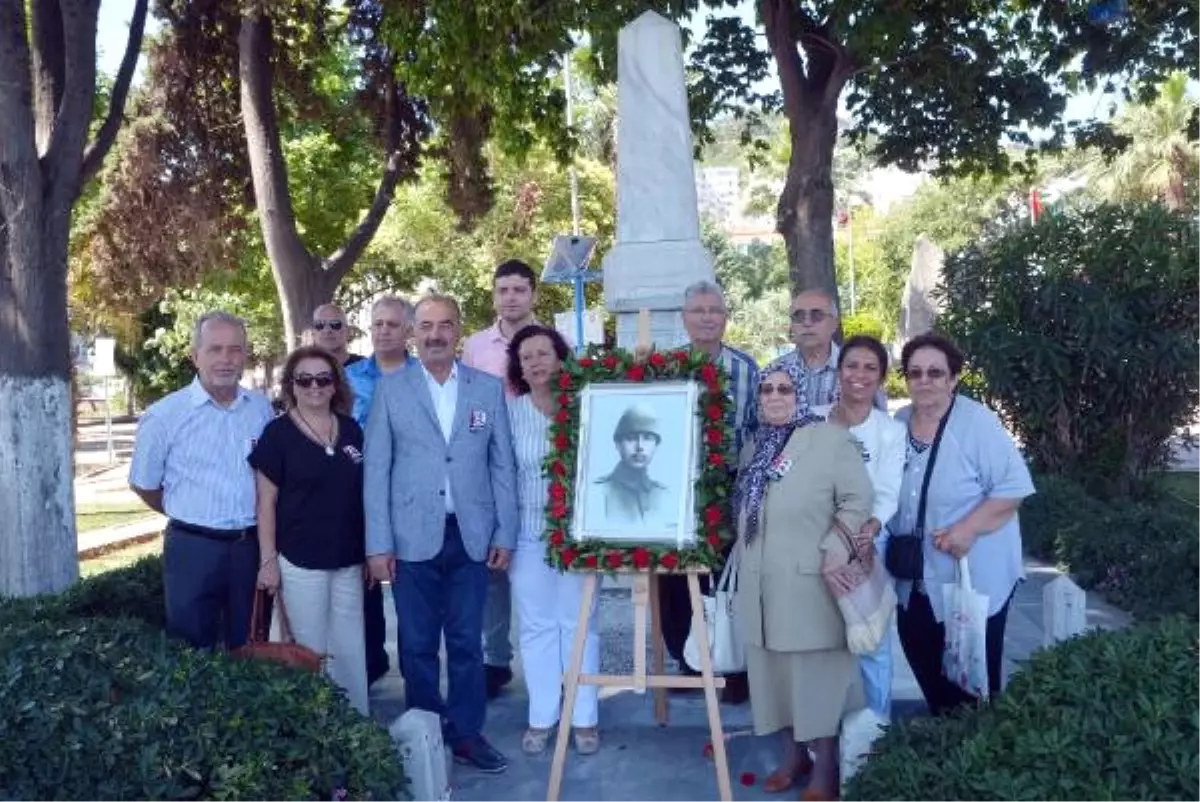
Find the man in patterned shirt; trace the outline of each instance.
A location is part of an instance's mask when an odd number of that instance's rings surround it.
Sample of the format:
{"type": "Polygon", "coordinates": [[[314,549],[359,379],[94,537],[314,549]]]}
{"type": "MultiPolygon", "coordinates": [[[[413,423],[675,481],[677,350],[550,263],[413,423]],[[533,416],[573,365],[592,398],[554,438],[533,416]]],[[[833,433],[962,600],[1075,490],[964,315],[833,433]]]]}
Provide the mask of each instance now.
{"type": "MultiPolygon", "coordinates": [[[[730,464],[735,466],[744,443],[750,439],[756,426],[755,400],[758,369],[753,357],[724,343],[723,339],[728,321],[728,310],[722,289],[711,281],[700,281],[689,286],[684,293],[683,320],[692,349],[706,353],[723,367],[729,376],[728,393],[730,402],[727,422],[734,432],[734,453],[730,455],[730,464]]],[[[680,576],[664,576],[658,581],[663,635],[668,652],[676,659],[684,673],[697,673],[683,662],[683,648],[690,628],[692,611],[685,577],[680,576]]],[[[747,698],[745,674],[727,676],[724,701],[738,704],[747,698]]]]}

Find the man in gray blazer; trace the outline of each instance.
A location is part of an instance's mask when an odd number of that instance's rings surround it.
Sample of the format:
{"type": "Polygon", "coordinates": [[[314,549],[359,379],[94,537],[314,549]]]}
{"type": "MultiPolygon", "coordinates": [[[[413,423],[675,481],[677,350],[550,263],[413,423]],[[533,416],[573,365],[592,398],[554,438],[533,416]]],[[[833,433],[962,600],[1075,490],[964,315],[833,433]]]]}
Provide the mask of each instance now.
{"type": "Polygon", "coordinates": [[[436,712],[442,717],[445,738],[458,761],[488,772],[502,772],[507,760],[482,737],[486,703],[482,648],[482,622],[490,569],[505,570],[518,533],[516,471],[503,387],[500,379],[459,364],[454,357],[462,328],[458,305],[451,297],[430,295],[416,305],[414,333],[420,364],[379,379],[365,435],[365,467],[366,553],[373,578],[392,581],[399,631],[399,649],[408,706],[436,712]],[[441,699],[439,647],[444,632],[447,653],[448,696],[441,699]]]}

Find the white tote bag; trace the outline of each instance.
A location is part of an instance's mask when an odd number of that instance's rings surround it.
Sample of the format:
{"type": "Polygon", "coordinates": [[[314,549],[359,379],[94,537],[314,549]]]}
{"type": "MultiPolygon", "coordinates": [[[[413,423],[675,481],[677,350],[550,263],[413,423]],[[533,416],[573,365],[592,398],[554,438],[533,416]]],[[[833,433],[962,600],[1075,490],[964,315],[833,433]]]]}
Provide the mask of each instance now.
{"type": "MultiPolygon", "coordinates": [[[[746,670],[745,649],[736,627],[735,596],[737,589],[737,575],[741,551],[738,546],[732,552],[711,595],[702,596],[705,622],[709,641],[713,671],[717,674],[739,673],[746,670]]],[[[683,656],[688,666],[696,671],[700,671],[699,639],[693,628],[686,639],[683,656]]]]}
{"type": "Polygon", "coordinates": [[[972,586],[968,562],[965,557],[958,560],[958,582],[942,585],[942,594],[945,623],[945,646],[943,656],[943,673],[952,682],[981,701],[989,698],[989,687],[986,648],[986,635],[989,601],[988,596],[975,592],[972,586]]]}

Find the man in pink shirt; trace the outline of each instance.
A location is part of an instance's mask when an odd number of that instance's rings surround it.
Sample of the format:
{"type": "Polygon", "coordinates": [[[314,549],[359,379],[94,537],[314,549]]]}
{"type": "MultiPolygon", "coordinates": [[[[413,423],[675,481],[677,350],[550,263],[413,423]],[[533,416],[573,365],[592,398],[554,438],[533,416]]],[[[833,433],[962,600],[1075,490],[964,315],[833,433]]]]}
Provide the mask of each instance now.
{"type": "MultiPolygon", "coordinates": [[[[498,376],[505,384],[506,394],[511,398],[514,392],[507,379],[508,346],[513,336],[522,328],[536,322],[532,311],[537,297],[535,273],[529,265],[519,260],[508,260],[498,266],[494,272],[493,299],[497,318],[494,325],[469,337],[464,343],[461,360],[462,364],[498,376]]],[[[508,574],[504,571],[492,571],[490,579],[484,613],[484,657],[487,698],[495,698],[503,687],[512,680],[511,661],[514,653],[510,638],[511,598],[508,574]]]]}

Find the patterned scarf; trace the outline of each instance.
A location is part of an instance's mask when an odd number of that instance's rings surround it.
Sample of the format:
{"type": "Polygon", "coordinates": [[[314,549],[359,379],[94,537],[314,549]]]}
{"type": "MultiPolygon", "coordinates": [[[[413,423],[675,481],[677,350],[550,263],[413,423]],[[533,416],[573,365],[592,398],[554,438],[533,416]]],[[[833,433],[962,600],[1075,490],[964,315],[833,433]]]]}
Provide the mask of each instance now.
{"type": "Polygon", "coordinates": [[[806,405],[800,403],[802,377],[798,364],[790,363],[761,370],[758,377],[758,384],[774,373],[785,372],[796,389],[797,399],[796,416],[794,420],[784,425],[772,425],[760,422],[755,434],[755,451],[749,463],[740,469],[733,497],[733,505],[738,521],[745,520],[744,533],[745,545],[749,545],[757,534],[760,526],[760,513],[769,479],[768,472],[772,465],[780,455],[795,430],[824,419],[810,413],[806,405]]]}

